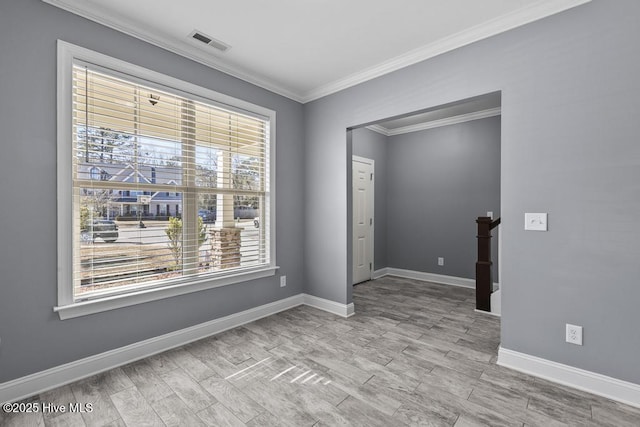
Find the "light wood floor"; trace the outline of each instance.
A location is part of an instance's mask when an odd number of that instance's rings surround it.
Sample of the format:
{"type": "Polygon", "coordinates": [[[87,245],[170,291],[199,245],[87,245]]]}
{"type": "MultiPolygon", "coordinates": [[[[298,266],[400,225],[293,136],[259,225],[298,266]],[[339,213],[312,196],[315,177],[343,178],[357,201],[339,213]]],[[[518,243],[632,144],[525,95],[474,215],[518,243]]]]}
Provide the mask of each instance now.
{"type": "Polygon", "coordinates": [[[200,426],[333,426],[337,425],[382,426],[422,425],[427,426],[545,426],[566,425],[593,426],[640,426],[640,410],[509,370],[495,365],[499,338],[499,319],[474,312],[474,290],[389,277],[359,285],[354,288],[355,316],[345,319],[305,306],[298,307],[203,340],[42,394],[29,400],[67,405],[72,402],[93,403],[93,412],[37,415],[0,415],[1,426],[200,426]]]}

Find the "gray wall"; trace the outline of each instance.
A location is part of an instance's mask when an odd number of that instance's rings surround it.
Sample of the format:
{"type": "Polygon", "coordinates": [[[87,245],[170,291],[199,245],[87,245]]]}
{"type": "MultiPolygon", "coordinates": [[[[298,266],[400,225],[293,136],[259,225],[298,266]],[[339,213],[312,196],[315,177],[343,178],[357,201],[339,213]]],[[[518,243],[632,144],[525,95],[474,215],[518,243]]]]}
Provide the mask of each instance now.
{"type": "Polygon", "coordinates": [[[305,246],[306,293],[344,303],[351,303],[349,254],[350,244],[348,161],[352,152],[345,135],[347,128],[498,90],[502,91],[501,203],[502,227],[502,347],[640,384],[637,360],[640,349],[638,303],[640,296],[638,256],[640,197],[640,122],[636,117],[640,107],[640,25],[640,4],[637,0],[595,1],[367,82],[305,105],[306,211],[305,246]],[[549,232],[524,232],[524,212],[549,212],[549,232]],[[584,326],[584,346],[569,345],[563,341],[566,322],[584,326]]]}
{"type": "MultiPolygon", "coordinates": [[[[389,267],[474,279],[477,251],[475,219],[492,210],[498,218],[500,205],[500,116],[389,137],[387,147],[388,159],[387,217],[388,240],[387,255],[389,267]],[[444,266],[438,266],[437,257],[444,257],[444,266]]],[[[493,260],[497,259],[495,250],[493,260]]],[[[497,239],[494,246],[497,251],[497,239]]]]}
{"type": "Polygon", "coordinates": [[[0,161],[0,219],[0,372],[0,383],[88,356],[180,329],[303,292],[303,261],[304,231],[301,210],[304,186],[303,108],[300,104],[48,5],[38,0],[0,2],[0,161]],[[278,273],[288,275],[287,287],[280,289],[277,277],[223,287],[102,313],[63,321],[52,311],[57,302],[56,237],[56,39],[60,39],[272,109],[277,112],[277,163],[280,167],[276,173],[277,209],[277,261],[281,268],[278,273]]]}
{"type": "Polygon", "coordinates": [[[352,142],[352,154],[374,160],[374,172],[375,176],[374,187],[374,214],[375,218],[374,225],[374,270],[378,270],[389,266],[387,258],[387,183],[387,137],[381,134],[365,128],[353,129],[352,142]]]}

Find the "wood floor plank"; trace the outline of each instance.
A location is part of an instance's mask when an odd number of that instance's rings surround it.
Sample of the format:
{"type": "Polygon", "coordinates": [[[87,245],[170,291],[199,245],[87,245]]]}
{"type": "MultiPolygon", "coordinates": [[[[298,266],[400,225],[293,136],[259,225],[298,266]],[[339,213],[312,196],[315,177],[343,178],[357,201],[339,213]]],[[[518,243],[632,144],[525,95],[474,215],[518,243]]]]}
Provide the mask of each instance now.
{"type": "Polygon", "coordinates": [[[81,414],[77,412],[66,412],[54,417],[47,417],[47,414],[44,414],[44,423],[45,427],[85,427],[86,425],[83,419],[81,414]]]}
{"type": "Polygon", "coordinates": [[[194,411],[198,411],[207,407],[216,402],[216,399],[205,390],[199,383],[194,380],[181,368],[178,368],[160,375],[163,380],[186,405],[194,411]]]}
{"type": "Polygon", "coordinates": [[[456,422],[458,415],[449,412],[450,416],[445,416],[440,412],[434,412],[429,410],[422,406],[416,405],[410,402],[404,402],[393,415],[393,417],[406,424],[412,426],[446,427],[450,427],[456,422]]]}
{"type": "Polygon", "coordinates": [[[360,401],[364,404],[373,408],[377,411],[390,416],[401,406],[402,402],[389,394],[388,390],[368,384],[360,385],[349,383],[343,378],[339,378],[331,384],[340,389],[349,395],[348,399],[354,398],[360,401]]]}
{"type": "Polygon", "coordinates": [[[199,359],[193,355],[184,348],[182,347],[167,352],[167,356],[173,361],[175,365],[180,367],[190,376],[196,381],[201,381],[207,378],[218,375],[217,373],[199,359]]]}
{"type": "MultiPolygon", "coordinates": [[[[47,402],[56,407],[65,406],[63,407],[68,407],[69,403],[76,401],[70,386],[66,385],[50,391],[40,394],[39,399],[42,402],[47,402]]],[[[51,420],[65,414],[58,411],[53,411],[55,412],[43,413],[45,421],[45,425],[55,425],[51,420]]],[[[0,411],[0,425],[2,425],[1,415],[0,411]]],[[[77,415],[82,419],[81,414],[77,415]]]]}
{"type": "Polygon", "coordinates": [[[105,427],[127,427],[124,421],[120,418],[117,419],[108,423],[103,426],[105,427]]]}
{"type": "Polygon", "coordinates": [[[293,422],[285,418],[277,417],[269,412],[264,412],[247,423],[246,424],[247,427],[298,427],[293,422]]]}
{"type": "Polygon", "coordinates": [[[213,396],[236,417],[241,421],[246,423],[266,410],[244,393],[225,380],[212,377],[201,382],[201,386],[213,396]]]}
{"type": "Polygon", "coordinates": [[[307,306],[300,306],[151,357],[33,397],[30,401],[45,401],[57,404],[93,403],[94,412],[82,414],[0,414],[0,426],[97,426],[120,427],[139,425],[197,426],[201,425],[260,426],[334,426],[338,425],[377,426],[429,425],[434,426],[566,426],[597,427],[640,426],[640,410],[496,365],[500,334],[500,319],[476,313],[474,290],[388,276],[353,287],[353,298],[357,314],[344,318],[307,306]]]}
{"type": "Polygon", "coordinates": [[[636,427],[640,425],[640,408],[634,408],[614,402],[605,400],[600,400],[591,404],[593,420],[605,426],[636,427]]]}
{"type": "MultiPolygon", "coordinates": [[[[456,396],[466,399],[468,399],[479,380],[454,370],[441,366],[435,366],[429,375],[422,378],[423,384],[440,388],[456,396]]],[[[421,391],[420,386],[419,386],[417,391],[421,391]]]]}
{"type": "Polygon", "coordinates": [[[373,427],[378,426],[382,427],[395,426],[403,426],[407,424],[383,412],[352,396],[350,396],[338,405],[339,411],[350,424],[354,426],[369,427],[373,427]]]}
{"type": "Polygon", "coordinates": [[[312,426],[318,421],[293,402],[290,397],[280,389],[273,386],[279,384],[276,382],[268,383],[264,381],[256,381],[252,387],[245,390],[248,396],[276,417],[285,420],[290,424],[301,426],[312,426]]]}
{"type": "Polygon", "coordinates": [[[160,374],[168,372],[176,369],[179,367],[170,359],[168,352],[157,354],[146,359],[147,362],[156,373],[160,374]]]}
{"type": "Polygon", "coordinates": [[[0,410],[0,425],[4,427],[45,427],[45,422],[42,413],[13,413],[7,414],[0,410]]]}
{"type": "Polygon", "coordinates": [[[120,415],[114,406],[107,390],[107,385],[103,383],[104,375],[100,374],[78,382],[71,385],[75,403],[88,404],[92,404],[92,410],[89,412],[82,413],[82,417],[86,425],[90,427],[101,427],[120,418],[120,415]]]}
{"type": "Polygon", "coordinates": [[[134,387],[134,384],[121,368],[118,367],[104,373],[102,381],[108,393],[111,394],[119,392],[128,388],[134,387]]]}
{"type": "Polygon", "coordinates": [[[144,396],[147,401],[152,402],[163,399],[173,394],[172,389],[159,377],[146,360],[142,360],[125,366],[122,369],[134,384],[137,390],[144,396]]]}
{"type": "Polygon", "coordinates": [[[198,416],[206,426],[219,427],[244,427],[246,424],[241,421],[228,409],[220,403],[216,403],[198,412],[198,416]]]}
{"type": "Polygon", "coordinates": [[[150,404],[151,406],[162,420],[167,427],[179,427],[183,426],[196,427],[208,425],[176,395],[173,394],[165,398],[150,404]]]}
{"type": "Polygon", "coordinates": [[[138,390],[133,387],[111,395],[111,399],[122,419],[128,427],[146,426],[153,427],[165,427],[164,423],[138,390]]]}

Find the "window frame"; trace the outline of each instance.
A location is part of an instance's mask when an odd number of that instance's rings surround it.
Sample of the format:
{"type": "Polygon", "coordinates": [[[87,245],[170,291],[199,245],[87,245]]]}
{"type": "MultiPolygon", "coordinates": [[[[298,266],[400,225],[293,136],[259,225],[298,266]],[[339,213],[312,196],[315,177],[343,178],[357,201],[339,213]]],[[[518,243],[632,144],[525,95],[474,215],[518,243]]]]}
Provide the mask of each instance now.
{"type": "Polygon", "coordinates": [[[277,272],[275,230],[275,174],[276,112],[272,110],[172,77],[63,41],[57,40],[57,215],[58,273],[57,281],[58,291],[57,305],[53,309],[63,320],[194,292],[271,276],[277,272]],[[213,277],[196,277],[185,282],[150,288],[83,301],[74,301],[73,288],[73,122],[73,63],[78,61],[119,74],[124,74],[133,82],[157,87],[164,90],[170,88],[211,105],[218,105],[227,109],[264,118],[269,122],[269,148],[266,160],[269,172],[266,190],[268,230],[266,238],[268,242],[269,263],[258,267],[249,267],[226,274],[222,272],[213,277]]]}

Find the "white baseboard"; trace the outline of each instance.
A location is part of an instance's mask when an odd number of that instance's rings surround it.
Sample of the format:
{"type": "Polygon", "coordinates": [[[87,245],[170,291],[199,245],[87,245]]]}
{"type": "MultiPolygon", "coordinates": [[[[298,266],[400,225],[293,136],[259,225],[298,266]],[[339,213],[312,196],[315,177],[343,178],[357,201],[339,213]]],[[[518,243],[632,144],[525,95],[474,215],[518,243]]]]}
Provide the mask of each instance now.
{"type": "Polygon", "coordinates": [[[483,314],[494,317],[501,318],[501,314],[493,312],[489,312],[482,310],[474,309],[474,312],[481,314],[483,314]]]}
{"type": "Polygon", "coordinates": [[[376,273],[386,270],[386,275],[425,281],[436,283],[468,288],[475,288],[475,279],[470,279],[431,273],[422,272],[388,267],[374,272],[374,278],[376,273]]]}
{"type": "Polygon", "coordinates": [[[493,292],[490,296],[490,301],[491,313],[497,316],[501,316],[501,291],[499,288],[497,291],[493,292]]]}
{"type": "Polygon", "coordinates": [[[102,353],[52,368],[0,384],[0,403],[15,401],[62,386],[134,361],[148,357],[227,330],[277,313],[304,304],[344,317],[348,317],[354,314],[354,304],[346,305],[305,294],[300,294],[250,309],[224,317],[102,353]]]}
{"type": "Polygon", "coordinates": [[[372,279],[376,279],[389,275],[388,272],[388,267],[387,269],[386,267],[381,269],[373,271],[372,279]]]}
{"type": "Polygon", "coordinates": [[[342,304],[332,301],[314,296],[306,294],[302,294],[303,298],[303,303],[306,305],[344,317],[349,317],[355,314],[354,305],[353,303],[348,304],[342,304]]]}
{"type": "Polygon", "coordinates": [[[620,380],[600,374],[592,372],[507,349],[500,347],[497,364],[509,368],[554,382],[601,396],[632,406],[640,408],[640,385],[620,380]]]}

